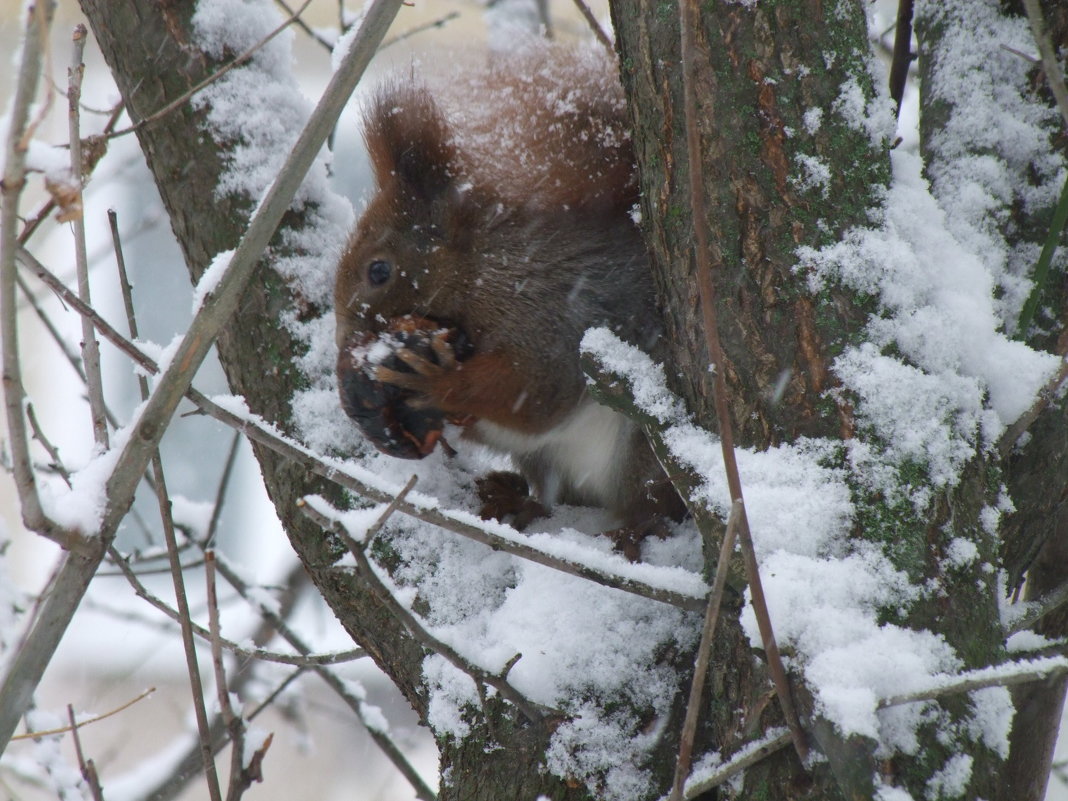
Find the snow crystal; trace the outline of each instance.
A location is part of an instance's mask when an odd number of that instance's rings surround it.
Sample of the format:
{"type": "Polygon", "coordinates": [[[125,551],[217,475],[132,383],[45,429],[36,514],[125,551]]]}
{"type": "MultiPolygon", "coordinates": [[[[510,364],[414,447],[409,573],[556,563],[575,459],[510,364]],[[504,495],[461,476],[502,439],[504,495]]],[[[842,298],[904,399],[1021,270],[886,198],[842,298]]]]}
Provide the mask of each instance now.
{"type": "Polygon", "coordinates": [[[944,766],[929,779],[926,786],[925,797],[930,801],[939,801],[939,799],[951,799],[963,796],[971,779],[974,759],[970,755],[962,754],[957,754],[950,757],[944,766]]]}
{"type": "Polygon", "coordinates": [[[1015,711],[1010,691],[1005,687],[991,687],[971,693],[972,710],[968,724],[969,732],[973,740],[982,743],[1005,760],[1009,754],[1009,736],[1015,711]]]}
{"type": "Polygon", "coordinates": [[[916,4],[917,23],[944,27],[936,59],[932,60],[931,100],[945,102],[951,112],[928,132],[929,163],[925,166],[932,181],[934,195],[947,213],[946,228],[965,249],[983,261],[1000,294],[993,307],[1007,330],[1013,332],[1021,308],[1031,288],[1026,276],[1037,258],[1037,247],[1027,241],[1010,250],[1002,233],[1013,231],[1011,206],[1018,203],[1027,215],[1054,205],[1065,177],[1063,158],[1049,145],[1051,132],[1061,128],[1057,111],[1031,90],[1031,64],[1009,50],[1028,52],[1033,49],[1033,38],[1025,17],[1003,14],[999,0],[930,0],[916,4]]]}
{"type": "Polygon", "coordinates": [[[795,157],[802,170],[802,175],[797,181],[799,187],[803,190],[819,190],[821,196],[827,198],[829,190],[831,177],[831,170],[827,163],[815,156],[799,154],[795,157]]]}
{"type": "Polygon", "coordinates": [[[212,293],[227,270],[234,254],[234,250],[227,250],[216,255],[208,267],[203,273],[194,290],[192,301],[192,314],[196,315],[210,293],[212,293]]]}
{"type": "Polygon", "coordinates": [[[978,547],[971,541],[961,537],[956,537],[947,546],[945,555],[947,565],[954,568],[963,568],[973,563],[979,556],[978,547]]]}

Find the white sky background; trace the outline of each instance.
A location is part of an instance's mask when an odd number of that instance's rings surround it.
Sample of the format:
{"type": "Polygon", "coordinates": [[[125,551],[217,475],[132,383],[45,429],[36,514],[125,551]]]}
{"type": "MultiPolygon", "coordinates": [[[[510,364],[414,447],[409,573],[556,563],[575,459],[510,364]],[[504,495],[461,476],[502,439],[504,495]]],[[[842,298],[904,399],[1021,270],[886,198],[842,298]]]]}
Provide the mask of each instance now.
{"type": "MultiPolygon", "coordinates": [[[[104,711],[130,698],[150,683],[169,688],[116,722],[104,722],[85,732],[86,743],[102,755],[114,750],[114,768],[105,767],[105,784],[133,757],[132,749],[155,737],[166,740],[160,721],[180,727],[187,710],[183,695],[184,672],[175,636],[161,637],[139,623],[111,623],[97,611],[83,610],[43,684],[40,699],[49,710],[61,712],[68,701],[80,710],[104,711]],[[130,730],[112,746],[103,732],[109,727],[130,730]]],[[[156,312],[142,319],[143,336],[163,344],[182,327],[191,294],[167,231],[157,197],[138,186],[145,176],[128,138],[109,155],[111,183],[101,174],[88,194],[87,212],[103,222],[104,209],[113,204],[130,233],[124,240],[135,283],[161,291],[153,282],[162,276],[181,279],[163,290],[181,313],[172,317],[156,312]]],[[[375,769],[375,779],[363,772],[374,756],[373,747],[362,742],[349,713],[322,693],[310,693],[309,717],[318,733],[310,757],[299,754],[299,743],[276,740],[266,764],[267,782],[251,791],[257,798],[292,797],[292,788],[282,776],[292,770],[336,778],[336,797],[352,797],[352,790],[368,790],[367,798],[412,798],[404,779],[394,778],[389,767],[375,769]],[[280,768],[290,758],[293,768],[280,768]]],[[[293,559],[265,498],[246,446],[223,524],[223,548],[260,581],[268,583],[285,573],[293,559]]],[[[89,454],[88,409],[72,400],[81,390],[59,377],[65,370],[35,369],[51,364],[54,357],[40,332],[27,327],[24,341],[29,389],[47,429],[73,467],[85,462],[89,454]]],[[[194,432],[210,423],[194,419],[178,421],[172,434],[168,477],[172,490],[199,501],[209,500],[229,436],[208,436],[220,445],[219,453],[180,456],[182,441],[205,440],[194,432]]],[[[29,592],[40,586],[52,561],[52,546],[21,536],[10,503],[3,504],[9,535],[15,539],[7,566],[17,584],[29,592]]],[[[121,321],[106,223],[90,224],[90,254],[100,252],[93,274],[96,305],[113,320],[121,321]]],[[[298,34],[298,77],[308,97],[315,98],[327,74],[329,56],[298,34]]],[[[323,649],[349,646],[323,606],[305,601],[300,624],[323,649]]],[[[145,611],[125,590],[122,579],[100,579],[91,596],[94,604],[145,611]]],[[[61,274],[70,273],[69,236],[61,228],[37,254],[61,274]]],[[[91,105],[106,106],[112,99],[103,67],[91,57],[85,99],[91,105]]],[[[357,123],[351,116],[340,128],[338,163],[346,168],[361,164],[351,148],[357,123]]],[[[398,710],[396,694],[358,668],[374,702],[385,706],[392,721],[398,710]]],[[[207,392],[225,392],[216,370],[204,369],[196,384],[207,392]]],[[[123,357],[111,357],[105,343],[106,369],[126,375],[126,391],[134,391],[123,357]]],[[[424,733],[419,755],[425,777],[433,777],[433,755],[424,733]]],[[[247,616],[233,614],[223,622],[234,637],[247,625],[247,616]]],[[[468,30],[453,22],[437,40],[471,36],[468,30]]],[[[57,315],[77,342],[79,322],[73,314],[57,315]]],[[[413,40],[419,63],[435,62],[422,49],[429,38],[413,40]]],[[[359,169],[343,177],[343,190],[354,196],[359,169]]],[[[463,565],[466,546],[457,546],[442,557],[463,565]]],[[[65,118],[58,114],[59,128],[50,135],[53,142],[66,141],[65,118]]],[[[448,707],[434,710],[443,729],[453,725],[448,707]]],[[[0,37],[15,34],[10,13],[0,25],[0,37]]],[[[455,3],[476,26],[480,23],[470,4],[455,3]]],[[[1068,798],[1056,779],[1051,781],[1051,799],[1068,798]]],[[[516,667],[518,680],[538,663],[528,659],[516,667]]],[[[411,52],[392,52],[393,63],[412,63],[411,52]]],[[[203,798],[202,782],[197,781],[185,798],[203,798]]],[[[540,588],[533,569],[525,588],[531,593],[540,588]]],[[[55,31],[67,30],[75,19],[61,17],[55,31]]],[[[903,150],[915,144],[915,135],[906,128],[903,150]]],[[[818,182],[820,165],[808,164],[808,176],[818,182]]],[[[115,410],[123,417],[131,408],[115,398],[115,410]]],[[[129,547],[137,532],[125,530],[122,546],[129,547]]],[[[9,480],[0,477],[0,493],[9,493],[9,480]]],[[[66,54],[57,46],[56,62],[65,64],[66,54]]],[[[467,637],[472,633],[457,626],[456,637],[467,637]]],[[[333,798],[327,786],[316,797],[333,798]]],[[[660,557],[669,560],[682,558],[667,551],[660,557]]],[[[480,634],[502,637],[491,627],[480,634]]],[[[275,730],[288,736],[291,731],[283,724],[275,730]]],[[[447,4],[435,4],[434,13],[441,13],[447,4]]],[[[551,575],[544,587],[555,591],[551,575]]],[[[150,504],[142,506],[153,521],[150,504]]],[[[444,631],[452,621],[438,621],[444,631]]]]}

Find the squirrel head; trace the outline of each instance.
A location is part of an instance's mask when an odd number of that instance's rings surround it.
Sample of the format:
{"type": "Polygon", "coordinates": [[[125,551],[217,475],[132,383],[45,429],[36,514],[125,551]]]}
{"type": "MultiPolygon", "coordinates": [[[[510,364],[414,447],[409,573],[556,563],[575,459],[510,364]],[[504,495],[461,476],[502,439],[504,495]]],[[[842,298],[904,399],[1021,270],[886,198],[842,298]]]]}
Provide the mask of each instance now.
{"type": "Polygon", "coordinates": [[[378,92],[369,109],[364,135],[378,188],[364,213],[340,260],[335,285],[338,345],[354,331],[380,332],[395,317],[408,314],[439,319],[448,315],[449,299],[460,294],[475,232],[486,229],[486,209],[494,204],[463,177],[459,152],[451,140],[447,122],[427,89],[413,85],[391,84],[378,92]]]}

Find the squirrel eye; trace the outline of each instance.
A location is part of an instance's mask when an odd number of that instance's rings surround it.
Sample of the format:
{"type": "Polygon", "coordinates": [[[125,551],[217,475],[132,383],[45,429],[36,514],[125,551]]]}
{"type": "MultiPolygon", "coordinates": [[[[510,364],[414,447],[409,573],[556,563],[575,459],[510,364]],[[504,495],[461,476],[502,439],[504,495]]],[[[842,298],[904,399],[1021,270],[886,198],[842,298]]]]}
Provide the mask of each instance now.
{"type": "Polygon", "coordinates": [[[367,275],[369,283],[373,286],[381,286],[390,278],[392,270],[390,263],[382,260],[372,261],[367,270],[367,275]]]}

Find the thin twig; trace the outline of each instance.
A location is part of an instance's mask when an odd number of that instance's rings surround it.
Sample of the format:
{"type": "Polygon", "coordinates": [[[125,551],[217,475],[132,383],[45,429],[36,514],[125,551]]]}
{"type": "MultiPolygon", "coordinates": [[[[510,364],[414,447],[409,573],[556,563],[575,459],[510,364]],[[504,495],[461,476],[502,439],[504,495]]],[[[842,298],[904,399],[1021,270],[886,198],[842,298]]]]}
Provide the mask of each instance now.
{"type": "Polygon", "coordinates": [[[219,612],[215,576],[215,552],[209,549],[204,554],[207,607],[208,611],[212,662],[215,677],[216,695],[222,721],[227,730],[231,745],[231,760],[227,796],[227,801],[236,801],[250,784],[244,768],[245,735],[246,729],[244,722],[234,711],[231,702],[223,659],[223,649],[221,643],[219,612]]]}
{"type": "Polygon", "coordinates": [[[300,29],[306,34],[323,47],[328,53],[332,52],[334,45],[311,27],[301,18],[301,14],[308,4],[307,1],[301,9],[295,11],[283,0],[275,0],[276,4],[284,10],[289,16],[290,22],[300,29]]]}
{"type": "Polygon", "coordinates": [[[441,28],[449,22],[459,17],[460,11],[452,11],[436,19],[415,26],[397,35],[384,40],[380,46],[379,51],[384,50],[398,43],[408,39],[416,35],[437,28],[441,28]]]}
{"type": "Polygon", "coordinates": [[[1063,607],[1068,601],[1068,580],[1036,601],[1026,602],[1026,611],[1006,627],[1005,632],[1006,636],[1032,628],[1037,622],[1047,615],[1063,607]]]}
{"type": "MultiPolygon", "coordinates": [[[[503,536],[504,526],[476,523],[467,514],[424,504],[402,503],[397,508],[403,514],[441,527],[454,533],[539,564],[610,587],[689,610],[702,611],[706,606],[704,592],[690,594],[656,587],[628,577],[545,552],[526,542],[530,538],[509,528],[509,536],[503,536]]],[[[396,498],[396,492],[378,489],[352,475],[344,465],[326,461],[300,444],[281,435],[275,429],[256,420],[240,417],[226,410],[195,389],[187,388],[184,395],[206,414],[240,432],[250,439],[296,462],[306,469],[375,502],[388,503],[396,498]]],[[[91,308],[87,307],[26,250],[19,250],[19,257],[51,288],[78,313],[91,317],[98,332],[145,371],[154,374],[159,373],[157,364],[117,331],[91,308]]]]}
{"type": "Polygon", "coordinates": [[[224,502],[231,480],[241,439],[240,433],[235,430],[220,479],[217,488],[208,527],[204,539],[204,547],[210,547],[214,541],[224,502]]]}
{"type": "MultiPolygon", "coordinates": [[[[156,687],[151,687],[139,695],[116,708],[107,712],[77,723],[78,728],[82,728],[119,714],[150,695],[156,691],[156,687]]],[[[72,727],[62,727],[54,729],[30,732],[13,736],[10,741],[25,740],[66,733],[72,731],[72,727]]]]}
{"type": "Polygon", "coordinates": [[[899,0],[897,18],[895,38],[889,80],[891,98],[895,101],[898,115],[900,115],[901,105],[909,70],[913,57],[911,46],[913,10],[913,0],[899,0]]]}
{"type": "Polygon", "coordinates": [[[71,731],[77,759],[82,776],[90,788],[94,801],[104,801],[102,790],[93,759],[87,761],[84,757],[81,741],[78,731],[79,725],[76,721],[73,706],[68,704],[67,708],[71,731]]]}
{"type": "MultiPolygon", "coordinates": [[[[315,654],[308,650],[301,654],[285,654],[262,648],[249,648],[220,636],[222,646],[239,658],[309,668],[346,663],[367,657],[366,651],[359,649],[319,654],[315,654]]],[[[180,613],[148,590],[130,567],[126,559],[116,551],[112,550],[111,557],[131,586],[136,595],[176,623],[180,623],[180,613]]],[[[211,632],[194,622],[192,626],[192,632],[207,643],[211,641],[211,632]]],[[[233,580],[221,566],[220,570],[231,584],[233,580]]],[[[266,616],[261,606],[261,615],[266,616]]]]}
{"type": "Polygon", "coordinates": [[[1062,334],[1058,349],[1059,353],[1062,359],[1058,369],[1043,388],[1039,392],[1031,407],[1019,418],[1005,430],[998,442],[998,450],[1002,457],[1008,456],[1022,436],[1046,409],[1058,399],[1061,388],[1068,379],[1068,355],[1064,352],[1068,346],[1068,335],[1062,334]]]}
{"type": "Polygon", "coordinates": [[[41,428],[39,424],[32,404],[26,403],[26,415],[35,439],[42,445],[52,461],[52,466],[68,486],[72,486],[69,472],[64,466],[59,456],[58,450],[54,447],[41,428]]]}
{"type": "Polygon", "coordinates": [[[327,518],[308,504],[301,504],[301,510],[315,523],[338,536],[345,542],[357,564],[357,571],[379,599],[402,624],[412,637],[429,650],[443,657],[454,666],[471,677],[478,684],[490,686],[497,690],[504,699],[514,705],[529,722],[539,725],[544,724],[544,715],[539,709],[509,684],[503,676],[493,674],[473,664],[450,646],[430,634],[415,616],[397,600],[375,571],[362,547],[338,521],[327,518]]]}
{"type": "Polygon", "coordinates": [[[392,515],[404,501],[407,496],[414,487],[418,480],[418,476],[413,474],[400,491],[379,516],[366,531],[363,540],[364,548],[368,547],[378,533],[392,515]]]}
{"type": "MultiPolygon", "coordinates": [[[[2,198],[0,205],[0,339],[2,343],[4,400],[7,420],[7,437],[11,453],[12,467],[24,525],[27,529],[41,534],[65,547],[78,546],[82,535],[64,529],[46,516],[40,501],[30,451],[23,406],[26,395],[21,372],[18,344],[18,318],[16,304],[16,269],[18,206],[26,178],[26,146],[22,141],[27,130],[29,113],[40,80],[43,45],[47,38],[54,8],[52,3],[41,1],[27,9],[27,21],[23,41],[22,58],[10,113],[1,186],[2,198]]],[[[0,710],[0,749],[10,736],[30,699],[29,693],[22,700],[23,708],[14,713],[5,707],[0,710]]]]}
{"type": "MultiPolygon", "coordinates": [[[[72,205],[75,259],[79,298],[87,305],[91,305],[85,233],[83,178],[80,126],[80,110],[81,86],[85,68],[82,59],[87,36],[86,26],[80,24],[75,27],[73,37],[74,46],[71,66],[68,71],[68,107],[71,177],[78,198],[72,205]]],[[[109,440],[104,401],[99,348],[91,321],[82,317],[82,358],[85,369],[92,427],[96,444],[103,449],[109,448],[109,440]]]]}
{"type": "Polygon", "coordinates": [[[614,48],[611,41],[584,0],[573,0],[574,4],[588,24],[595,37],[610,53],[614,53],[614,48]]]}
{"type": "MultiPolygon", "coordinates": [[[[679,15],[681,31],[681,53],[691,213],[693,224],[698,285],[706,344],[713,368],[713,396],[727,480],[733,502],[742,502],[738,531],[754,611],[760,632],[769,670],[784,717],[793,737],[795,749],[802,763],[807,759],[808,747],[797,714],[767,608],[746,513],[735,453],[724,366],[726,362],[718,334],[715,294],[712,279],[711,249],[707,236],[700,137],[697,124],[697,105],[695,79],[696,57],[695,32],[701,23],[697,0],[679,0],[679,15]]],[[[722,262],[717,249],[716,262],[722,262]]]]}
{"type": "MultiPolygon", "coordinates": [[[[65,560],[58,574],[57,589],[45,601],[22,647],[8,663],[0,690],[0,752],[5,748],[55,651],[132,502],[135,490],[179,403],[221,329],[229,321],[251,279],[259,259],[319,151],[403,0],[376,0],[364,16],[360,31],[275,179],[259,204],[225,274],[195,316],[176,352],[175,358],[142,408],[105,487],[107,502],[96,536],[90,541],[48,524],[37,504],[33,530],[42,530],[83,549],[65,560]]],[[[40,70],[40,50],[27,43],[23,50],[23,63],[12,109],[4,172],[3,209],[0,219],[0,335],[3,341],[5,396],[10,428],[22,431],[19,455],[28,454],[21,474],[29,474],[34,494],[21,405],[24,395],[16,357],[10,357],[16,346],[15,325],[7,319],[14,316],[14,264],[16,248],[17,199],[24,180],[25,152],[16,150],[40,70]],[[15,373],[7,370],[13,358],[15,373]],[[14,183],[8,186],[9,169],[14,183]],[[30,82],[22,73],[33,74],[30,82]]],[[[42,26],[34,26],[29,40],[37,40],[42,26]]],[[[52,6],[42,0],[34,9],[52,6]]],[[[34,11],[33,20],[46,13],[34,11]]]]}
{"type": "Polygon", "coordinates": [[[1068,128],[1068,93],[1055,49],[1050,38],[1044,22],[1041,7],[1038,0],[1023,0],[1023,4],[1032,32],[1033,37],[1038,48],[1047,82],[1056,102],[1066,126],[1068,128]]]}
{"type": "Polygon", "coordinates": [[[750,744],[740,749],[739,753],[715,770],[712,774],[697,782],[687,782],[684,799],[690,801],[721,785],[791,743],[793,737],[787,728],[757,744],[750,744]]]}
{"type": "Polygon", "coordinates": [[[297,11],[263,38],[192,88],[157,111],[127,127],[107,135],[110,140],[135,132],[164,117],[182,106],[194,96],[222,77],[231,70],[246,63],[255,53],[297,20],[312,0],[306,0],[297,11]]]}
{"type": "Polygon", "coordinates": [[[701,704],[704,683],[711,658],[712,642],[725,591],[730,559],[733,553],[738,522],[743,510],[741,501],[735,500],[732,506],[719,554],[712,590],[709,597],[700,643],[698,647],[684,723],[681,735],[673,786],[668,801],[683,801],[685,780],[689,773],[701,704]]]}
{"type": "MultiPolygon", "coordinates": [[[[348,685],[323,663],[308,665],[350,708],[365,727],[372,739],[413,787],[417,798],[423,801],[435,801],[436,796],[411,765],[402,751],[379,726],[375,726],[368,720],[362,700],[353,695],[348,685]]],[[[217,567],[219,572],[241,596],[256,607],[264,621],[272,626],[274,630],[298,652],[307,655],[311,654],[311,649],[280,615],[252,598],[249,586],[221,556],[217,555],[217,567]]],[[[294,570],[294,575],[285,585],[291,587],[296,575],[304,575],[303,566],[298,564],[294,570]]]]}
{"type": "Polygon", "coordinates": [[[934,700],[944,696],[971,692],[992,687],[1010,686],[1044,680],[1068,673],[1068,663],[1063,656],[1033,660],[1020,664],[1011,663],[990,668],[982,668],[966,672],[954,677],[952,681],[941,685],[881,699],[878,704],[879,709],[922,701],[934,700]],[[1007,674],[999,672],[1006,668],[1019,668],[1016,672],[1007,674]]]}
{"type": "Polygon", "coordinates": [[[200,676],[193,631],[193,625],[171,513],[171,506],[158,450],[152,456],[153,477],[156,483],[158,504],[170,561],[172,582],[174,587],[178,616],[190,685],[193,705],[200,737],[202,764],[211,801],[222,801],[221,789],[213,755],[211,730],[205,704],[203,684],[200,676]]]}

